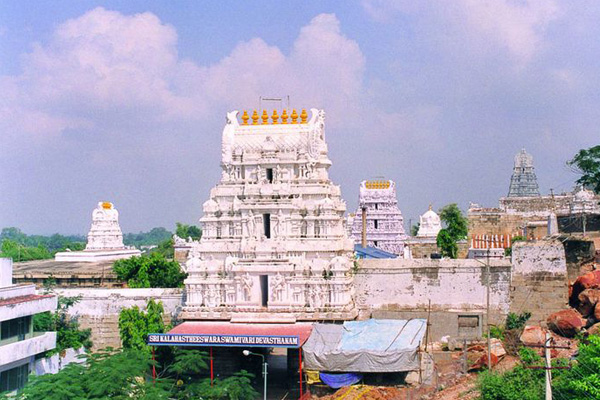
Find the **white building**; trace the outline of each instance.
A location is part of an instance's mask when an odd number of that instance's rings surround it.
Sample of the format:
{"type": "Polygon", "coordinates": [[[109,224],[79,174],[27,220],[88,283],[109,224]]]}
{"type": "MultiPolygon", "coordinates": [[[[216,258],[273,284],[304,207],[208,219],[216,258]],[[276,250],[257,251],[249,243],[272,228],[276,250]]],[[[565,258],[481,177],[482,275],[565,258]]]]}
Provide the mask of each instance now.
{"type": "Polygon", "coordinates": [[[0,258],[0,392],[16,390],[23,387],[27,381],[29,373],[33,371],[34,362],[36,355],[43,353],[56,347],[56,332],[33,332],[33,315],[48,311],[55,311],[57,307],[57,297],[53,295],[36,295],[35,285],[12,285],[12,260],[7,258],[0,258]]]}
{"type": "Polygon", "coordinates": [[[239,124],[236,111],[228,113],[222,140],[221,181],[211,190],[210,197],[203,205],[204,216],[199,220],[204,228],[201,240],[192,244],[186,266],[189,276],[185,282],[187,298],[182,317],[186,319],[209,319],[213,320],[294,322],[298,320],[322,320],[351,319],[356,315],[353,296],[353,242],[347,236],[344,224],[345,203],[341,198],[340,187],[329,181],[328,170],[331,165],[324,130],[324,111],[313,109],[310,121],[304,109],[299,119],[295,109],[290,117],[284,109],[280,119],[275,110],[269,124],[266,110],[260,119],[255,111],[249,124],[250,117],[245,111],[239,124]]]}
{"type": "Polygon", "coordinates": [[[363,210],[365,211],[366,227],[366,244],[394,254],[403,255],[405,243],[407,237],[403,225],[403,217],[398,205],[395,182],[391,180],[367,180],[361,182],[359,193],[359,205],[357,211],[348,221],[352,221],[352,237],[356,244],[360,244],[363,231],[363,210]]]}
{"type": "Polygon", "coordinates": [[[425,213],[419,217],[419,228],[417,234],[417,238],[436,238],[439,232],[442,228],[441,220],[438,214],[433,210],[430,204],[429,210],[425,213]]]}
{"type": "Polygon", "coordinates": [[[88,262],[94,262],[123,259],[141,255],[140,251],[134,248],[124,246],[122,232],[118,222],[119,214],[111,202],[99,202],[97,206],[92,213],[92,224],[87,237],[88,238],[86,247],[84,251],[73,251],[59,252],[55,254],[55,261],[88,262]]]}

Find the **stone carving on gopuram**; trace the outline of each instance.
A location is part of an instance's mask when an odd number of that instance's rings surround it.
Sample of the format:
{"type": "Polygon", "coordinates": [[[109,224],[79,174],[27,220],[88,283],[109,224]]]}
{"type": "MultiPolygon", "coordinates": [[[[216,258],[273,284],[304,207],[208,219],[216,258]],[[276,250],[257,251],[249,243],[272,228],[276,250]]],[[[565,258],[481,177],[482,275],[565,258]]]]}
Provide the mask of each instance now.
{"type": "Polygon", "coordinates": [[[346,234],[344,224],[345,203],[341,198],[340,187],[329,181],[328,170],[330,166],[324,128],[325,111],[313,109],[310,121],[304,109],[299,116],[295,110],[289,116],[284,109],[280,117],[275,110],[270,117],[265,110],[260,117],[255,110],[251,117],[245,110],[239,123],[236,111],[228,113],[222,137],[221,181],[211,190],[210,197],[203,205],[203,215],[200,221],[203,227],[202,239],[191,243],[186,266],[188,277],[185,282],[187,298],[181,317],[186,320],[214,319],[251,322],[270,321],[292,322],[298,320],[342,320],[355,318],[353,274],[353,244],[346,234]]]}
{"type": "Polygon", "coordinates": [[[514,167],[509,190],[508,197],[539,197],[540,195],[537,179],[534,169],[533,162],[533,157],[524,150],[523,148],[515,157],[514,162],[514,167]]]}
{"type": "Polygon", "coordinates": [[[405,242],[408,238],[403,227],[403,217],[398,205],[395,182],[391,180],[367,180],[361,182],[359,192],[359,205],[355,215],[352,221],[352,237],[357,244],[361,244],[362,228],[362,210],[366,207],[366,218],[367,222],[366,237],[368,246],[372,246],[391,253],[403,255],[404,251],[405,242]]]}

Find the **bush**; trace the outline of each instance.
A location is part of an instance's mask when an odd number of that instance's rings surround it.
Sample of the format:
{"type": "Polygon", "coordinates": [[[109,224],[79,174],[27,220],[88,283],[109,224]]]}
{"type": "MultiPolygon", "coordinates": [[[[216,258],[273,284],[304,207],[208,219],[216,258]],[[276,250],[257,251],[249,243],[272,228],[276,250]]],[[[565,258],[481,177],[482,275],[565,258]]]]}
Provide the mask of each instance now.
{"type": "Polygon", "coordinates": [[[113,270],[119,279],[127,282],[128,286],[132,288],[174,288],[183,286],[183,282],[187,275],[182,271],[180,266],[177,262],[168,260],[161,254],[157,253],[153,253],[149,255],[144,255],[127,259],[117,260],[113,265],[113,270]]]}
{"type": "Polygon", "coordinates": [[[67,309],[78,302],[80,298],[74,297],[65,297],[59,296],[57,309],[54,313],[48,312],[41,313],[33,315],[33,330],[37,332],[56,331],[57,335],[56,348],[51,350],[46,353],[48,355],[59,353],[69,348],[78,349],[82,347],[88,349],[92,347],[91,336],[91,329],[80,329],[78,320],[68,315],[67,309]]]}
{"type": "Polygon", "coordinates": [[[544,371],[539,369],[527,369],[526,366],[537,365],[541,365],[541,359],[532,349],[523,348],[519,352],[524,365],[518,365],[513,369],[505,373],[501,373],[486,371],[480,374],[478,385],[482,400],[538,400],[543,398],[544,390],[544,371]]]}

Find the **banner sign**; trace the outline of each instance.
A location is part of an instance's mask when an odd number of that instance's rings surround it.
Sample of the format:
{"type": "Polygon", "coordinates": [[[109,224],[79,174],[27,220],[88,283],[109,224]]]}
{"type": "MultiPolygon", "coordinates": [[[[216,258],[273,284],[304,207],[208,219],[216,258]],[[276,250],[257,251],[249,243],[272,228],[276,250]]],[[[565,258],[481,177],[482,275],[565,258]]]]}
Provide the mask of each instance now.
{"type": "Polygon", "coordinates": [[[243,347],[280,347],[295,348],[299,347],[299,336],[282,336],[260,335],[228,335],[208,334],[204,335],[200,334],[149,334],[147,338],[147,344],[153,346],[220,346],[243,347]]]}

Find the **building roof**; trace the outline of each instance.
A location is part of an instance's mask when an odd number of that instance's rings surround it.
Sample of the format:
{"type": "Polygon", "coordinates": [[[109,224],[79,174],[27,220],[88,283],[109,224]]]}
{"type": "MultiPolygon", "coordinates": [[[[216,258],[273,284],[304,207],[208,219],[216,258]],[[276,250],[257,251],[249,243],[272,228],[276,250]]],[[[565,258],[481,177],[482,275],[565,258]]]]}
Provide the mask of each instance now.
{"type": "MultiPolygon", "coordinates": [[[[207,335],[230,336],[258,336],[283,337],[298,336],[298,341],[300,347],[304,344],[311,334],[313,326],[312,323],[277,324],[271,323],[246,323],[212,322],[186,321],[170,330],[168,335],[207,335]]],[[[236,346],[234,343],[230,346],[236,346]]],[[[264,346],[268,348],[273,346],[264,346]]]]}
{"type": "Polygon", "coordinates": [[[53,295],[39,295],[31,294],[33,295],[28,295],[13,297],[12,298],[0,299],[0,307],[8,306],[12,306],[16,304],[33,301],[42,299],[47,298],[51,298],[55,296],[53,295]]]}
{"type": "Polygon", "coordinates": [[[397,255],[374,247],[368,246],[364,249],[360,244],[356,244],[354,247],[355,252],[359,258],[374,258],[378,259],[393,258],[397,258],[397,255]]]}

